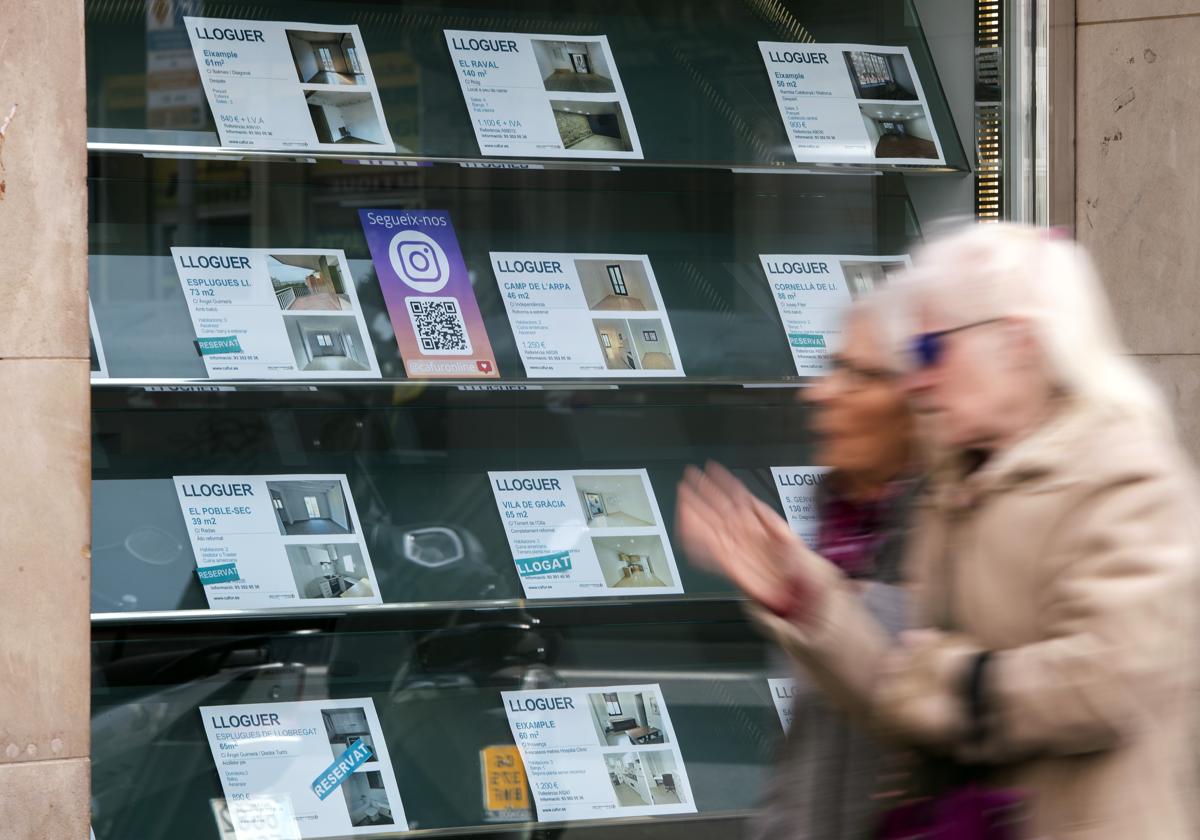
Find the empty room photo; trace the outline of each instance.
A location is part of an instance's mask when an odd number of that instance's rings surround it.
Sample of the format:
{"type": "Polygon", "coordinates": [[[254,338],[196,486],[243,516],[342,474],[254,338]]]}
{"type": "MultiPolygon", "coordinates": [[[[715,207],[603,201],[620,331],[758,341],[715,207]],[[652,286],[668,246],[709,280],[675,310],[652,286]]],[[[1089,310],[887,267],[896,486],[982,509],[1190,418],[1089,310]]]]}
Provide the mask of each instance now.
{"type": "Polygon", "coordinates": [[[268,269],[279,307],[286,311],[325,310],[352,310],[351,300],[346,292],[346,277],[336,255],[310,255],[269,255],[267,259],[268,269]]]}
{"type": "Polygon", "coordinates": [[[654,311],[657,307],[645,270],[645,265],[639,260],[591,260],[581,259],[574,262],[589,309],[595,311],[654,311]]]}
{"type": "Polygon", "coordinates": [[[860,109],[868,134],[875,146],[875,157],[884,159],[891,158],[937,158],[938,154],[931,127],[923,107],[919,105],[891,104],[860,104],[860,109]]]}
{"type": "Polygon", "coordinates": [[[853,297],[865,294],[884,285],[887,279],[892,274],[903,270],[907,267],[903,261],[886,262],[872,261],[855,261],[843,260],[840,264],[849,289],[853,297]]]}
{"type": "Polygon", "coordinates": [[[361,61],[361,54],[352,34],[348,32],[331,32],[286,30],[287,38],[299,79],[304,84],[366,85],[367,80],[361,61]]]}
{"type": "Polygon", "coordinates": [[[903,53],[843,52],[858,99],[901,101],[916,101],[918,97],[916,88],[903,53]]]}
{"type": "Polygon", "coordinates": [[[319,142],[338,144],[382,144],[387,142],[386,131],[377,114],[372,96],[369,92],[311,91],[305,94],[311,119],[319,142]]]}
{"type": "Polygon", "coordinates": [[[600,41],[566,41],[533,39],[531,44],[546,91],[558,92],[609,93],[615,92],[615,87],[600,41]]]}
{"type": "Polygon", "coordinates": [[[666,728],[663,722],[657,694],[653,692],[601,692],[588,695],[588,702],[601,746],[660,744],[667,742],[666,728]]]}
{"type": "Polygon", "coordinates": [[[374,593],[360,547],[353,543],[311,544],[285,546],[292,576],[301,597],[309,599],[371,597],[374,593]]]}
{"type": "Polygon", "coordinates": [[[654,514],[640,475],[622,476],[577,476],[573,478],[577,493],[584,510],[589,528],[633,527],[652,527],[656,524],[654,514]]]}
{"type": "Polygon", "coordinates": [[[607,586],[611,588],[664,587],[674,585],[662,541],[659,536],[626,536],[622,537],[594,537],[592,541],[607,586]]]}
{"type": "Polygon", "coordinates": [[[338,758],[360,738],[372,751],[372,756],[365,764],[371,764],[377,761],[374,742],[368,726],[367,718],[362,707],[351,708],[323,709],[321,713],[334,758],[338,758]]]}
{"type": "Polygon", "coordinates": [[[269,481],[267,486],[281,534],[285,536],[342,535],[353,533],[353,527],[341,482],[334,480],[297,480],[293,481],[269,481]]]}
{"type": "Polygon", "coordinates": [[[351,822],[354,827],[389,825],[394,823],[389,801],[384,786],[383,775],[378,771],[353,772],[342,786],[351,822]]]}
{"type": "Polygon", "coordinates": [[[297,316],[284,317],[286,329],[298,369],[302,371],[370,371],[370,364],[357,320],[354,316],[297,316]]]}
{"type": "Polygon", "coordinates": [[[580,151],[632,151],[632,145],[624,113],[618,101],[603,102],[571,101],[550,100],[558,132],[565,149],[580,151]]]}
{"type": "Polygon", "coordinates": [[[611,370],[675,370],[677,366],[671,352],[661,320],[655,319],[623,320],[599,319],[593,322],[596,335],[602,351],[606,367],[611,370]]]}

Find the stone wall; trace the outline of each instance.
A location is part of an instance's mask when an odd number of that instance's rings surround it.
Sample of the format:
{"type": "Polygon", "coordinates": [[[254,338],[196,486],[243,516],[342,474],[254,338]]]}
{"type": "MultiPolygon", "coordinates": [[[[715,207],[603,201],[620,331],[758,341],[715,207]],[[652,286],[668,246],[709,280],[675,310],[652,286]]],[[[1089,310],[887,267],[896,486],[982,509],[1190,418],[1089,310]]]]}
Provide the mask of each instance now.
{"type": "Polygon", "coordinates": [[[87,290],[86,143],[82,0],[0,0],[0,250],[4,263],[0,276],[0,525],[0,727],[0,834],[7,840],[85,840],[88,835],[89,775],[89,701],[90,469],[87,290]]]}
{"type": "Polygon", "coordinates": [[[1126,342],[1166,392],[1193,457],[1200,457],[1200,139],[1200,0],[1076,0],[1076,63],[1075,224],[1078,238],[1092,249],[1105,278],[1126,342]]]}

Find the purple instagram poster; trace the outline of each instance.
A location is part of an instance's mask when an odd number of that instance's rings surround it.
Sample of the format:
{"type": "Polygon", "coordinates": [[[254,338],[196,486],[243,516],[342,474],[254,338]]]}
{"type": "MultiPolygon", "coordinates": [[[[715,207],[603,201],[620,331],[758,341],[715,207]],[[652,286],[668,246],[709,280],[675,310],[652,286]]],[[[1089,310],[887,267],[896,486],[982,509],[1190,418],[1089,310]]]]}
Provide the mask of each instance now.
{"type": "Polygon", "coordinates": [[[498,378],[499,372],[448,211],[364,209],[359,214],[408,378],[498,378]]]}

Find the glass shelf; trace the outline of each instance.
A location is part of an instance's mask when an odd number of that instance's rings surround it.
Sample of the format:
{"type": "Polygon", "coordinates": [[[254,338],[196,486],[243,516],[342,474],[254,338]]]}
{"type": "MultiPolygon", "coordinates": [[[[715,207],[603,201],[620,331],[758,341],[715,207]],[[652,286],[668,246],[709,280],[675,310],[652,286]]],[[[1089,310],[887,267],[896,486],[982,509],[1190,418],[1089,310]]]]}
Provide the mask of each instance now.
{"type": "Polygon", "coordinates": [[[375,704],[407,816],[415,832],[517,836],[536,827],[528,822],[486,825],[481,792],[480,749],[513,743],[499,693],[504,689],[658,683],[669,712],[699,813],[681,821],[667,816],[642,823],[602,821],[561,825],[537,824],[536,829],[566,830],[568,836],[610,836],[616,824],[636,837],[666,837],[686,824],[689,837],[726,838],[755,803],[772,753],[783,732],[768,691],[767,676],[780,676],[764,645],[738,617],[717,615],[702,620],[619,624],[602,621],[585,624],[566,614],[535,625],[503,621],[477,621],[450,628],[404,632],[358,629],[316,633],[312,627],[228,629],[210,633],[189,624],[168,635],[96,628],[93,673],[93,820],[99,839],[136,837],[140,840],[208,840],[216,835],[210,802],[222,795],[197,706],[370,696],[375,704]]]}
{"type": "MultiPolygon", "coordinates": [[[[425,388],[411,400],[389,402],[377,391],[122,394],[102,392],[93,416],[93,612],[111,614],[207,609],[173,475],[345,474],[384,602],[410,605],[473,602],[482,608],[524,598],[487,472],[509,470],[646,469],[670,540],[676,485],[686,464],[717,458],[735,471],[771,506],[781,506],[770,467],[808,465],[810,443],[797,390],[693,387],[566,392],[483,392],[425,388]],[[406,556],[406,534],[430,527],[450,529],[463,549],[454,563],[433,570],[406,556]],[[105,405],[108,396],[129,396],[126,404],[105,405]]],[[[692,567],[677,554],[679,577],[687,596],[730,598],[729,584],[692,567]]],[[[405,621],[408,613],[400,611],[390,620],[405,621]]]]}
{"type": "MultiPolygon", "coordinates": [[[[229,2],[218,7],[199,4],[196,15],[358,25],[375,75],[390,133],[402,158],[423,161],[482,161],[442,30],[456,29],[608,36],[647,161],[661,165],[796,166],[757,43],[761,40],[821,43],[861,43],[908,47],[925,91],[933,124],[945,150],[945,171],[969,170],[916,13],[909,0],[812,0],[762,5],[726,0],[690,0],[646,5],[585,0],[527,0],[502,6],[486,0],[443,2],[271,2],[229,2]]],[[[172,62],[160,71],[162,43],[158,33],[148,33],[148,14],[140,4],[90,1],[86,5],[89,140],[104,147],[146,150],[180,147],[197,154],[210,152],[219,142],[197,75],[188,86],[189,63],[172,62]]]]}
{"type": "Polygon", "coordinates": [[[685,374],[700,381],[779,382],[796,378],[790,348],[758,255],[764,253],[890,255],[905,253],[920,234],[901,176],[859,177],[816,175],[793,179],[697,171],[597,173],[427,168],[384,170],[330,162],[319,165],[137,158],[123,155],[91,156],[90,291],[111,377],[188,384],[207,379],[206,367],[194,348],[191,316],[169,251],[172,246],[339,248],[346,253],[371,342],[385,380],[404,380],[404,369],[357,213],[371,207],[449,210],[504,382],[527,381],[489,254],[493,251],[647,254],[668,312],[685,374]]]}

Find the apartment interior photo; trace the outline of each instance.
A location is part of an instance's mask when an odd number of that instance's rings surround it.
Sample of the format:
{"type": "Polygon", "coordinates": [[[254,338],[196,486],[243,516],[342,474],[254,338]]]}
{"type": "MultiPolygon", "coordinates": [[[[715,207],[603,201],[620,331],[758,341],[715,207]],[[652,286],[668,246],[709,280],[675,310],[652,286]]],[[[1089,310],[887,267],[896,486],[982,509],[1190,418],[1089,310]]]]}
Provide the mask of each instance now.
{"type": "Polygon", "coordinates": [[[598,558],[607,587],[616,588],[661,587],[674,585],[666,554],[660,536],[592,537],[593,547],[598,558]]]}
{"type": "Polygon", "coordinates": [[[588,527],[592,529],[618,527],[652,527],[656,524],[654,514],[640,475],[576,475],[573,479],[579,499],[584,510],[588,527]]]}
{"type": "Polygon", "coordinates": [[[550,100],[557,129],[565,149],[577,151],[632,151],[630,136],[624,113],[618,101],[599,102],[550,100]]]}
{"type": "Polygon", "coordinates": [[[287,38],[299,79],[304,84],[366,85],[367,79],[361,60],[362,56],[350,32],[333,32],[286,30],[287,38]]]}
{"type": "Polygon", "coordinates": [[[306,92],[306,101],[318,142],[337,144],[383,144],[388,140],[370,91],[350,92],[321,90],[306,92]]]}
{"type": "Polygon", "coordinates": [[[932,130],[923,107],[919,105],[860,103],[860,110],[869,136],[875,148],[875,157],[880,159],[901,158],[938,158],[938,153],[932,130]]]}
{"type": "Polygon", "coordinates": [[[284,316],[285,326],[298,369],[302,371],[369,371],[370,366],[357,320],[354,316],[307,316],[284,316]]]}
{"type": "Polygon", "coordinates": [[[619,807],[642,807],[646,806],[679,804],[685,801],[679,788],[679,775],[676,769],[673,753],[667,751],[613,753],[605,755],[606,767],[619,807]]]}
{"type": "Polygon", "coordinates": [[[354,827],[392,825],[394,821],[381,772],[369,770],[352,773],[342,786],[345,799],[351,822],[354,827]]]}
{"type": "Polygon", "coordinates": [[[592,719],[602,746],[616,746],[666,743],[666,728],[663,722],[657,694],[648,692],[602,692],[587,695],[592,715],[592,719]]]}
{"type": "Polygon", "coordinates": [[[615,87],[600,41],[567,41],[532,39],[534,55],[546,90],[557,92],[596,93],[615,93],[615,87]]]}
{"type": "Polygon", "coordinates": [[[285,536],[330,535],[343,535],[353,533],[353,527],[340,481],[310,480],[266,482],[281,534],[285,536]]]}
{"type": "Polygon", "coordinates": [[[321,714],[334,758],[338,758],[360,738],[372,751],[372,757],[364,764],[369,765],[377,761],[374,741],[369,728],[365,710],[361,707],[322,709],[321,714]]]}
{"type": "Polygon", "coordinates": [[[346,280],[337,256],[321,254],[286,255],[272,254],[267,257],[268,269],[279,307],[286,311],[325,310],[351,310],[352,306],[350,298],[346,292],[346,280]]]}
{"type": "Polygon", "coordinates": [[[638,260],[600,260],[575,260],[574,262],[589,309],[595,311],[654,311],[657,307],[645,270],[645,264],[638,260]]]}
{"type": "Polygon", "coordinates": [[[916,101],[919,97],[904,55],[899,53],[881,53],[861,51],[843,52],[858,99],[898,101],[916,101]]]}
{"type": "Polygon", "coordinates": [[[371,597],[374,593],[360,547],[353,543],[331,544],[299,544],[286,546],[290,569],[299,594],[304,599],[350,598],[371,597]]]}
{"type": "Polygon", "coordinates": [[[611,370],[675,370],[676,366],[667,340],[663,322],[657,319],[619,320],[611,319],[599,319],[594,321],[594,329],[602,351],[606,367],[611,370]]]}
{"type": "Polygon", "coordinates": [[[865,294],[884,285],[889,274],[902,270],[907,266],[901,261],[886,262],[880,261],[854,261],[847,260],[839,262],[849,290],[854,297],[865,294]]]}
{"type": "Polygon", "coordinates": [[[684,793],[679,784],[680,779],[673,752],[668,751],[651,751],[639,753],[639,755],[651,794],[652,804],[656,805],[679,804],[685,801],[684,793]]]}

